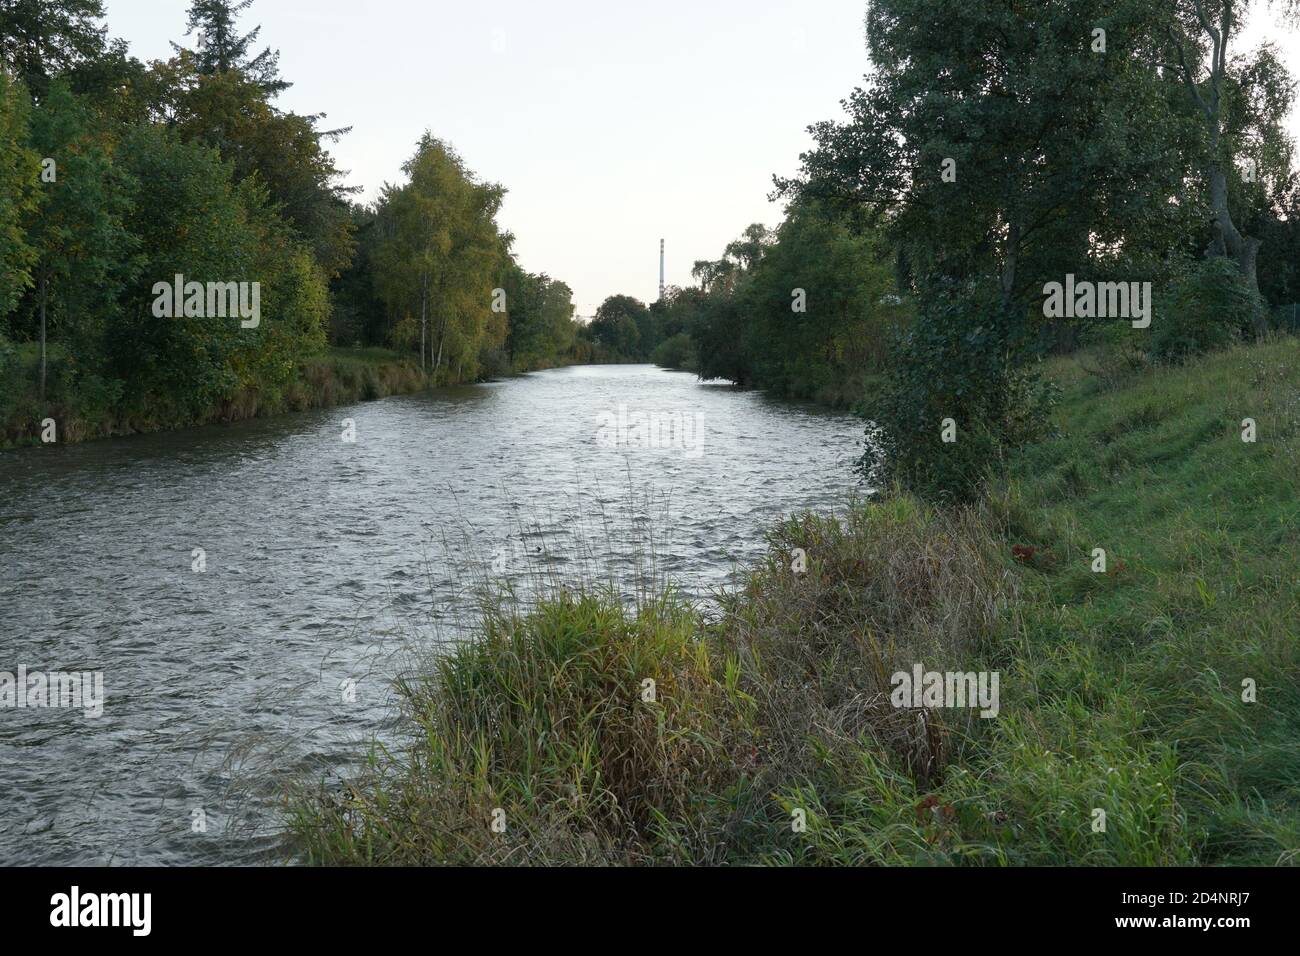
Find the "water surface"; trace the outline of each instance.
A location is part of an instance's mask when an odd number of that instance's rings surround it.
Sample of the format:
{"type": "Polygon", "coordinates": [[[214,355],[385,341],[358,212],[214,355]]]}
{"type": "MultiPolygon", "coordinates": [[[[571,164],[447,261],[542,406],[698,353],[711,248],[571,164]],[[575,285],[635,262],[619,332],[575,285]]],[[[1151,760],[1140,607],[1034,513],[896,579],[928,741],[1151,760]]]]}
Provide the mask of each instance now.
{"type": "Polygon", "coordinates": [[[853,418],[645,366],[595,366],[548,371],[502,382],[226,426],[0,453],[0,671],[103,671],[106,697],[103,717],[87,720],[79,711],[0,709],[0,864],[128,864],[239,863],[276,856],[274,804],[286,779],[347,770],[367,741],[395,732],[388,682],[416,654],[452,638],[468,613],[473,585],[493,573],[527,593],[537,578],[633,580],[646,572],[667,576],[701,599],[764,549],[762,530],[792,511],[836,508],[855,487],[851,466],[863,433],[853,418]],[[355,427],[355,442],[344,441],[346,419],[355,427]],[[204,551],[204,571],[195,571],[195,549],[204,551]]]}

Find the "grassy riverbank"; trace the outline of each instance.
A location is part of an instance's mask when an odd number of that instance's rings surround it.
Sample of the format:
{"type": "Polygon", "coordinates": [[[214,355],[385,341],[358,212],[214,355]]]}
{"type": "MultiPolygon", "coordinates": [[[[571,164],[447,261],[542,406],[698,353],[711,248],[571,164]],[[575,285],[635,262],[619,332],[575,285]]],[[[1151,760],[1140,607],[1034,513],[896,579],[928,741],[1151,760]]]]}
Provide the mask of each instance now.
{"type": "Polygon", "coordinates": [[[291,803],[291,828],[302,857],[314,863],[419,863],[1280,864],[1300,862],[1300,455],[1300,341],[1291,338],[1217,354],[1185,367],[1110,378],[1091,375],[1087,356],[1049,368],[1065,389],[1056,438],[1020,452],[975,506],[940,513],[900,495],[835,516],[803,516],[771,530],[769,557],[718,610],[704,612],[665,592],[627,612],[611,595],[562,593],[526,615],[505,604],[485,614],[477,637],[400,687],[412,736],[408,749],[374,755],[369,772],[340,791],[300,793],[291,803]],[[996,671],[1001,675],[999,716],[983,721],[967,710],[897,710],[889,703],[890,675],[919,662],[928,670],[996,671]],[[1258,442],[1241,441],[1244,418],[1257,421],[1258,442]],[[796,548],[807,553],[807,573],[790,568],[796,548]],[[1107,572],[1092,571],[1097,547],[1107,551],[1107,572]],[[1242,702],[1244,680],[1257,687],[1255,703],[1242,702]]]}
{"type": "Polygon", "coordinates": [[[156,401],[130,407],[104,391],[72,384],[67,362],[60,349],[53,349],[47,359],[47,402],[38,399],[39,351],[33,344],[19,348],[16,380],[22,387],[0,391],[10,396],[0,410],[0,447],[41,443],[42,420],[52,417],[58,425],[57,441],[71,443],[107,437],[160,431],[216,423],[226,423],[288,412],[374,400],[391,395],[412,393],[430,387],[429,379],[409,357],[386,349],[334,348],[299,363],[290,384],[272,393],[249,389],[239,391],[229,399],[195,414],[156,401]]]}

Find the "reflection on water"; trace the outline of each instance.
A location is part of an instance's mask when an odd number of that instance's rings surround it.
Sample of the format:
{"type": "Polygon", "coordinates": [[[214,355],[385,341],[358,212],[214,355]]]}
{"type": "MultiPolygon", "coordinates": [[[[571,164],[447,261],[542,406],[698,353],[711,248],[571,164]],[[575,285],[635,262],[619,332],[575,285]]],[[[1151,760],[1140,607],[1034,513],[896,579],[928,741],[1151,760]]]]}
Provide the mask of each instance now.
{"type": "Polygon", "coordinates": [[[646,571],[667,576],[702,598],[763,550],[762,530],[785,513],[838,506],[852,488],[861,428],[852,417],[780,402],[646,366],[559,369],[498,383],[253,422],[86,444],[0,453],[0,671],[103,671],[106,701],[97,721],[69,709],[0,709],[0,864],[117,864],[245,862],[274,849],[272,805],[293,774],[344,771],[370,739],[393,730],[388,680],[417,654],[453,636],[468,607],[467,590],[490,574],[509,579],[525,594],[536,578],[628,581],[646,571]],[[343,441],[346,419],[355,423],[356,442],[343,441]]]}

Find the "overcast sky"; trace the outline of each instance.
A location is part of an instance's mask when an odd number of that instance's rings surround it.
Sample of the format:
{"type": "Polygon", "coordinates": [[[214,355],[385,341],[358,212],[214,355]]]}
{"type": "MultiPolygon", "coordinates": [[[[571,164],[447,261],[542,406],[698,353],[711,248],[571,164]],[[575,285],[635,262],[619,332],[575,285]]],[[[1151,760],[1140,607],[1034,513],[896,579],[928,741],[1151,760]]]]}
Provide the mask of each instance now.
{"type": "MultiPolygon", "coordinates": [[[[811,122],[840,116],[839,104],[868,69],[863,36],[864,0],[322,0],[257,0],[244,18],[244,28],[262,24],[261,43],[280,49],[282,75],[296,85],[279,98],[280,107],[304,113],[326,112],[328,127],[352,126],[352,132],[332,148],[341,166],[371,200],[384,181],[400,181],[400,167],[425,129],[452,143],[476,173],[510,190],[499,222],[517,236],[516,250],[524,268],[565,280],[574,290],[579,314],[589,316],[606,296],[623,292],[651,302],[657,295],[659,238],[667,239],[669,284],[688,285],[694,260],[714,257],[751,222],[778,223],[781,209],[767,202],[772,173],[794,173],[811,122]]],[[[109,34],[128,40],[134,55],[146,60],[171,56],[170,40],[182,40],[188,0],[107,0],[109,34]]],[[[1300,38],[1285,35],[1261,17],[1247,39],[1269,34],[1286,44],[1292,73],[1300,73],[1300,38]]]]}

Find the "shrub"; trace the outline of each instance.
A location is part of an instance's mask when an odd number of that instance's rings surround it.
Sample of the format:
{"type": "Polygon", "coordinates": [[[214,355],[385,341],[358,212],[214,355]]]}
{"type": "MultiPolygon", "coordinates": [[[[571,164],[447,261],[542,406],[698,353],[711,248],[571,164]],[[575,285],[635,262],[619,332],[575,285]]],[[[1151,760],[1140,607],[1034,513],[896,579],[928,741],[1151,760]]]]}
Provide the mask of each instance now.
{"type": "Polygon", "coordinates": [[[484,349],[480,354],[479,362],[480,368],[480,378],[485,380],[498,379],[509,377],[513,371],[509,355],[504,349],[494,347],[484,349]]]}
{"type": "Polygon", "coordinates": [[[1007,450],[1045,435],[1056,391],[1018,361],[1023,349],[1023,323],[1002,314],[993,290],[967,288],[932,294],[919,310],[916,321],[896,344],[884,388],[864,406],[870,420],[866,449],[858,465],[867,481],[896,483],[927,498],[966,500],[972,499],[985,473],[1007,450]],[[956,427],[956,441],[944,442],[944,422],[949,419],[956,427]]]}
{"type": "Polygon", "coordinates": [[[17,397],[19,389],[19,361],[16,349],[0,331],[0,411],[7,410],[17,397]]]}
{"type": "Polygon", "coordinates": [[[524,615],[502,607],[487,611],[477,636],[436,661],[429,675],[403,680],[397,688],[419,733],[407,759],[375,763],[373,775],[334,798],[327,796],[301,804],[296,828],[306,854],[316,862],[451,863],[641,862],[667,843],[690,841],[690,832],[717,830],[703,825],[714,795],[727,790],[738,771],[746,703],[726,677],[727,665],[699,640],[695,612],[668,594],[632,614],[615,597],[561,592],[524,615]],[[505,832],[494,832],[489,826],[496,810],[504,811],[505,832]],[[643,698],[645,680],[655,681],[654,701],[643,698]]]}
{"type": "Polygon", "coordinates": [[[664,368],[680,370],[695,370],[697,363],[694,344],[688,333],[678,333],[660,343],[653,352],[652,360],[654,364],[664,368]]]}
{"type": "Polygon", "coordinates": [[[1218,257],[1191,263],[1178,274],[1163,301],[1157,305],[1157,313],[1151,332],[1151,356],[1156,361],[1175,364],[1202,353],[1224,348],[1239,340],[1251,330],[1263,303],[1250,289],[1246,279],[1229,259],[1218,257]]]}
{"type": "Polygon", "coordinates": [[[998,555],[998,541],[972,509],[936,510],[902,494],[881,502],[851,509],[843,518],[802,515],[781,523],[769,535],[769,559],[750,574],[744,589],[724,600],[726,638],[753,665],[745,671],[744,689],[756,701],[758,725],[764,729],[764,763],[777,786],[790,786],[817,774],[820,759],[814,753],[842,748],[855,755],[864,736],[877,743],[916,781],[938,780],[950,755],[949,724],[968,725],[967,717],[892,707],[890,676],[919,662],[934,670],[971,670],[1015,590],[1015,582],[998,555]],[[796,574],[790,560],[797,550],[806,556],[807,570],[796,574]]]}
{"type": "Polygon", "coordinates": [[[527,613],[492,604],[471,635],[421,673],[397,682],[412,733],[407,748],[375,754],[367,771],[339,790],[315,789],[292,800],[295,846],[310,862],[333,864],[744,863],[795,850],[784,795],[868,754],[910,781],[934,784],[972,729],[972,717],[892,707],[890,674],[920,661],[933,668],[975,669],[993,628],[1015,596],[1014,578],[976,512],[939,512],[901,496],[853,510],[844,518],[797,517],[771,532],[768,558],[713,615],[683,604],[668,592],[642,598],[634,613],[615,594],[554,591],[527,613]],[[797,574],[789,562],[794,547],[807,551],[807,569],[797,574]],[[488,824],[497,808],[505,812],[506,832],[493,832],[488,824]],[[655,702],[642,698],[645,679],[655,680],[655,702]]]}

